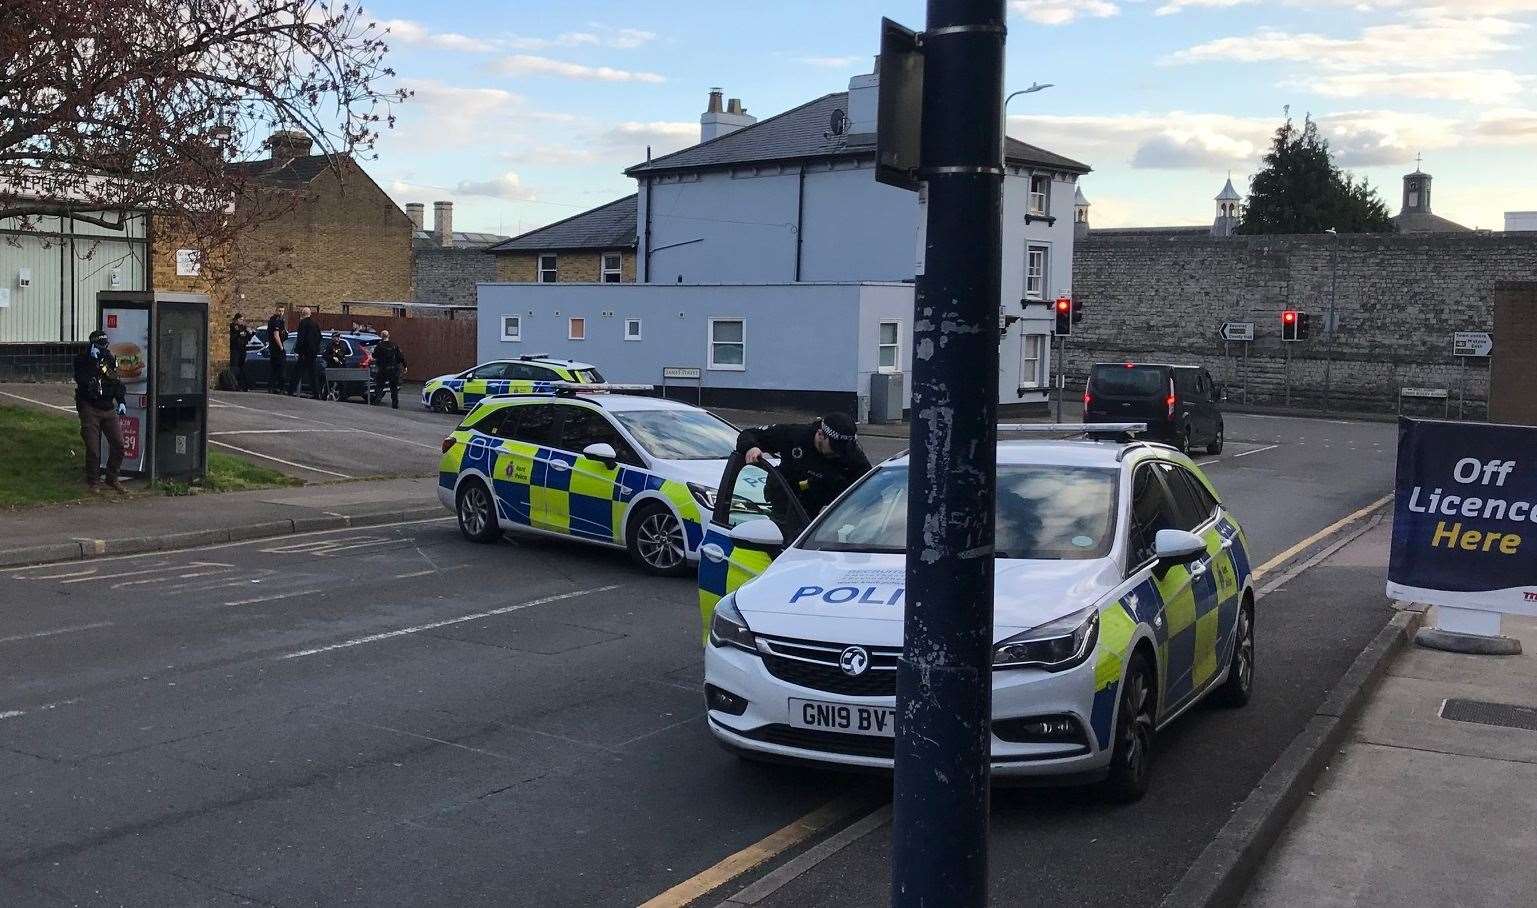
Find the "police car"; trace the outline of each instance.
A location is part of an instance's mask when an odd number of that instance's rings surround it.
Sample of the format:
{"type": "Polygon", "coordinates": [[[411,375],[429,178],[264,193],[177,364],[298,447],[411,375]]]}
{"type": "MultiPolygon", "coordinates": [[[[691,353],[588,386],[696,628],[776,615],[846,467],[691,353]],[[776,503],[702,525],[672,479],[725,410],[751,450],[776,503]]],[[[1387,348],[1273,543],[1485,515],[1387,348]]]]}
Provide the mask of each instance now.
{"type": "Polygon", "coordinates": [[[537,354],[506,360],[497,360],[481,364],[457,374],[436,377],[423,383],[422,402],[425,407],[442,413],[458,413],[469,409],[485,397],[510,394],[551,391],[554,382],[587,383],[600,383],[604,381],[602,374],[591,364],[537,354]]]}
{"type": "MultiPolygon", "coordinates": [[[[1154,732],[1204,698],[1239,707],[1249,700],[1254,668],[1254,592],[1245,536],[1197,465],[1170,446],[1119,439],[1003,440],[998,446],[992,748],[992,773],[999,777],[1043,777],[1060,782],[1101,781],[1119,799],[1137,799],[1146,789],[1154,732]]],[[[722,494],[706,528],[699,578],[705,633],[705,687],[710,731],[720,742],[743,755],[885,769],[893,764],[897,662],[902,650],[908,459],[901,456],[880,464],[800,532],[801,514],[776,514],[776,523],[762,519],[756,506],[722,494]],[[785,536],[799,536],[781,551],[785,536]]],[[[721,489],[778,481],[775,472],[732,459],[721,489]]],[[[1082,426],[1096,433],[1141,427],[1082,426]]]]}
{"type": "Polygon", "coordinates": [[[697,558],[702,535],[702,515],[714,507],[715,487],[734,448],[739,430],[705,410],[675,401],[608,392],[629,386],[556,383],[549,392],[484,398],[443,442],[438,489],[439,501],[456,513],[462,534],[476,542],[495,542],[506,529],[557,535],[625,549],[642,569],[662,575],[684,573],[697,558]]]}

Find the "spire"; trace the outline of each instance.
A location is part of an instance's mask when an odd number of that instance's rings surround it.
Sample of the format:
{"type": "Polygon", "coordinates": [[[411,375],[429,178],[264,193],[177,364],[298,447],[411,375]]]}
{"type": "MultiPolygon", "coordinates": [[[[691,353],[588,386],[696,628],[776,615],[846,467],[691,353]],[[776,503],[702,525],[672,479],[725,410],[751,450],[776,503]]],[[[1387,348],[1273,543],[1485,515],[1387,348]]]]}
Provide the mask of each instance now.
{"type": "Polygon", "coordinates": [[[1232,184],[1230,173],[1223,188],[1214,199],[1219,202],[1241,202],[1241,197],[1232,184]]]}
{"type": "Polygon", "coordinates": [[[1091,205],[1083,193],[1081,187],[1075,186],[1074,209],[1074,229],[1075,237],[1085,236],[1089,230],[1089,209],[1091,205]]]}

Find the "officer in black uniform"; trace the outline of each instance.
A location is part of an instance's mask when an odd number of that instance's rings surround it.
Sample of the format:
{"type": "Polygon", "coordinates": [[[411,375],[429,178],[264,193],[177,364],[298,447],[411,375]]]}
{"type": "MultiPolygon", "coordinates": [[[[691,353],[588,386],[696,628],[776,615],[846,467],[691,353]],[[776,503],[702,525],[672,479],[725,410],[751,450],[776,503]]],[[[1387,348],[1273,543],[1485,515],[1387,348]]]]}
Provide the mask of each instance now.
{"type": "Polygon", "coordinates": [[[99,330],[89,334],[89,346],[74,359],[75,397],[84,448],[84,473],[88,489],[94,493],[100,491],[102,468],[100,441],[104,436],[108,444],[108,455],[105,467],[106,486],[122,494],[127,490],[119,483],[118,473],[125,454],[124,443],[119,417],[126,413],[125,388],[118,375],[114,355],[110,352],[107,335],[99,330]]]}
{"type": "Polygon", "coordinates": [[[253,334],[247,326],[241,313],[236,313],[229,327],[229,358],[230,368],[235,379],[237,391],[250,391],[250,384],[245,371],[248,343],[253,334]]]}
{"type": "Polygon", "coordinates": [[[277,306],[267,323],[264,337],[266,341],[269,360],[269,368],[268,393],[286,393],[287,387],[285,379],[286,355],[284,343],[288,334],[282,306],[277,306]]]}
{"type": "Polygon", "coordinates": [[[375,390],[374,404],[382,402],[386,389],[391,394],[392,408],[398,409],[400,381],[407,368],[407,362],[402,350],[391,338],[387,329],[380,334],[381,339],[373,353],[377,367],[378,377],[375,390]]]}
{"type": "MultiPolygon", "coordinates": [[[[739,436],[736,447],[747,463],[757,463],[764,454],[775,454],[780,460],[778,471],[794,490],[807,515],[813,517],[872,467],[859,444],[854,421],[842,413],[831,413],[809,424],[777,424],[744,429],[739,436]]],[[[772,507],[781,494],[771,483],[765,496],[772,507]]]]}

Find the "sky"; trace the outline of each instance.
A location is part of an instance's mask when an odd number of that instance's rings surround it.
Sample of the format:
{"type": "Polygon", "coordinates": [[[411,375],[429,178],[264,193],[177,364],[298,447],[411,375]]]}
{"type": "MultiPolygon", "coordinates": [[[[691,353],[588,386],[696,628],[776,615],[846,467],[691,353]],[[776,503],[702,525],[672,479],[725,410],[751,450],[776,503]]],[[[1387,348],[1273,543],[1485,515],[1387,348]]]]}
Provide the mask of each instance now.
{"type": "MultiPolygon", "coordinates": [[[[1054,87],[1014,99],[1009,108],[1009,135],[1082,161],[1094,170],[1080,181],[1096,227],[1210,223],[1216,194],[1229,174],[1242,194],[1288,108],[1295,120],[1311,114],[1335,151],[1337,164],[1378,186],[1392,213],[1400,209],[1401,179],[1423,155],[1423,169],[1434,176],[1433,210],[1469,227],[1501,230],[1506,210],[1537,210],[1537,0],[1010,0],[1006,87],[1011,91],[1039,81],[1054,87]]],[[[768,117],[830,92],[846,90],[849,76],[872,69],[882,15],[921,30],[922,0],[783,0],[770,4],[723,0],[467,0],[435,4],[382,0],[365,9],[389,30],[390,63],[415,97],[397,110],[399,124],[381,140],[367,169],[400,204],[444,200],[455,202],[455,228],[516,235],[633,192],[625,167],[697,142],[709,89],[718,85],[758,117],[768,117]]]]}

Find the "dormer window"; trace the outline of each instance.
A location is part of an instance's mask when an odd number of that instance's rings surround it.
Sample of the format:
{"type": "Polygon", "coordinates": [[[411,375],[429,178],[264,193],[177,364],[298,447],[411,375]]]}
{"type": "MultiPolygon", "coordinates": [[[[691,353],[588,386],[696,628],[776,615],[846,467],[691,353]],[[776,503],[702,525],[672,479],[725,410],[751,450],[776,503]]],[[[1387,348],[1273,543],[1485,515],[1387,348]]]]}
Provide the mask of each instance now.
{"type": "Polygon", "coordinates": [[[1030,187],[1028,205],[1028,214],[1046,216],[1049,212],[1050,177],[1043,175],[1031,175],[1030,180],[1030,187]]]}

